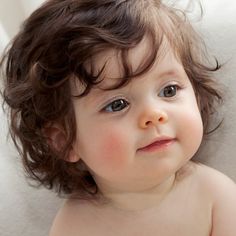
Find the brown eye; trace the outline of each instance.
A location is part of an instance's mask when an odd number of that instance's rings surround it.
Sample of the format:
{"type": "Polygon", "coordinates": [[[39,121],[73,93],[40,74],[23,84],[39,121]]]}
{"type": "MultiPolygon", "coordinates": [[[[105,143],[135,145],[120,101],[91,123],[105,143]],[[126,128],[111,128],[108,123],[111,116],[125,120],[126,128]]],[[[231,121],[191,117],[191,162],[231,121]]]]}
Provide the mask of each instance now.
{"type": "Polygon", "coordinates": [[[169,85],[167,86],[161,90],[159,94],[158,95],[158,96],[163,97],[174,97],[176,95],[177,91],[179,88],[177,85],[169,85]]]}

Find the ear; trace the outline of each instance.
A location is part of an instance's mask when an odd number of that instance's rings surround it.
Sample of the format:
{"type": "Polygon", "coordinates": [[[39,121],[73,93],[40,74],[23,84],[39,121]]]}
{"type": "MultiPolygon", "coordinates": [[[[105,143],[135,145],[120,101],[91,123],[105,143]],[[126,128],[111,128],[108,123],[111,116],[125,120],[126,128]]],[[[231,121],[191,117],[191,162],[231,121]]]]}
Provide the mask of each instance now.
{"type": "MultiPolygon", "coordinates": [[[[45,136],[47,140],[48,145],[54,150],[57,152],[60,152],[63,146],[64,147],[66,143],[66,135],[64,130],[59,125],[53,124],[55,125],[52,125],[44,127],[42,131],[45,136]]],[[[79,161],[80,158],[79,157],[75,151],[73,146],[72,146],[68,156],[67,156],[65,160],[69,162],[75,162],[79,161]]]]}
{"type": "Polygon", "coordinates": [[[78,155],[74,149],[74,147],[72,147],[72,148],[67,159],[67,161],[72,162],[74,163],[79,161],[80,159],[79,155],[78,155]]]}

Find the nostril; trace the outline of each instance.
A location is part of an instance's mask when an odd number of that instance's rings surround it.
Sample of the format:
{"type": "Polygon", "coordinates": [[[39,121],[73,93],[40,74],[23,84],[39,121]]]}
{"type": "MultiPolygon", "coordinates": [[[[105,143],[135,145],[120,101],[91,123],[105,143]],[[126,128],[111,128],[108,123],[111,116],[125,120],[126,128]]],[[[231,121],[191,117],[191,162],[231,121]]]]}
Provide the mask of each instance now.
{"type": "Polygon", "coordinates": [[[153,125],[155,126],[159,124],[164,124],[168,121],[168,117],[166,113],[157,111],[151,113],[150,111],[148,112],[146,112],[141,116],[139,121],[140,127],[145,128],[146,128],[153,125]]]}
{"type": "MultiPolygon", "coordinates": [[[[156,124],[154,123],[156,123],[155,120],[148,120],[150,121],[146,121],[145,124],[146,127],[150,125],[152,123],[156,124]]],[[[164,117],[159,117],[161,118],[157,118],[156,121],[159,123],[164,123],[165,120],[164,117]]]]}

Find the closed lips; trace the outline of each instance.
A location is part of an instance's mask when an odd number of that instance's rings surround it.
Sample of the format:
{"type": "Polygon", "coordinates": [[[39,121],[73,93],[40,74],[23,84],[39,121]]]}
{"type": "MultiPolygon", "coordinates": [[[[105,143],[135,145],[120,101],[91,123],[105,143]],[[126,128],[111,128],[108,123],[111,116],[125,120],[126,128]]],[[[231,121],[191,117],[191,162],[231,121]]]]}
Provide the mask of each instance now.
{"type": "Polygon", "coordinates": [[[151,150],[155,148],[159,148],[162,147],[167,146],[175,141],[175,139],[173,138],[161,138],[163,139],[159,139],[155,141],[154,141],[151,143],[143,147],[138,149],[138,151],[146,151],[151,150]]]}

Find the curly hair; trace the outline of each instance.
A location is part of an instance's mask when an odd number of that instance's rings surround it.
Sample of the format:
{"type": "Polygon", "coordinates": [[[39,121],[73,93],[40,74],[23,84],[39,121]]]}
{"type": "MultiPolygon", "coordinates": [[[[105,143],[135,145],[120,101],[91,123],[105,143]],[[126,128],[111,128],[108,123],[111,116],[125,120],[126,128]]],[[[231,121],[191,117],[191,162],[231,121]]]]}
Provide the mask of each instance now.
{"type": "Polygon", "coordinates": [[[183,66],[192,84],[196,96],[203,122],[205,136],[209,131],[209,124],[217,102],[222,100],[221,94],[213,77],[213,73],[220,68],[217,59],[215,65],[211,63],[204,43],[189,21],[185,13],[171,6],[167,6],[158,0],[48,0],[39,8],[24,22],[20,31],[13,40],[1,60],[4,81],[3,98],[9,109],[10,123],[10,134],[22,158],[26,171],[32,178],[50,189],[54,189],[59,193],[71,194],[76,193],[84,197],[95,197],[99,192],[95,182],[82,161],[71,163],[66,160],[76,136],[76,124],[70,85],[70,79],[77,78],[86,88],[81,96],[86,96],[94,86],[99,83],[99,75],[87,70],[85,65],[96,54],[109,49],[115,49],[120,52],[124,74],[117,86],[110,89],[115,89],[128,83],[135,77],[148,71],[155,61],[164,37],[167,39],[183,66]],[[129,65],[127,54],[130,50],[139,44],[143,38],[148,35],[152,49],[145,62],[137,71],[132,71],[129,65]],[[60,125],[66,135],[66,144],[58,151],[54,150],[48,141],[43,129],[56,123],[60,125]]]}

